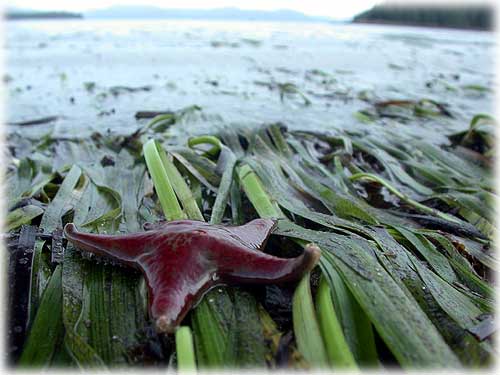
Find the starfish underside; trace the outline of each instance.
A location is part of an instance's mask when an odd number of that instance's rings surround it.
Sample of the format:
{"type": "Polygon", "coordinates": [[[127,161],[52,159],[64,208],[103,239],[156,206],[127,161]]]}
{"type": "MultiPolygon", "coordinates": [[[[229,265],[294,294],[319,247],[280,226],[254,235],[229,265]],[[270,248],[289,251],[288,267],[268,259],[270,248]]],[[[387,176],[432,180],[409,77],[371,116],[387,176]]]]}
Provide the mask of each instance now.
{"type": "Polygon", "coordinates": [[[142,272],[148,285],[149,297],[149,311],[151,318],[155,320],[157,329],[161,332],[172,333],[190,309],[208,289],[216,285],[240,283],[278,283],[299,280],[303,273],[312,269],[319,259],[321,251],[315,246],[306,246],[305,251],[299,257],[286,259],[273,256],[260,251],[264,246],[275,225],[275,221],[268,219],[257,219],[241,226],[227,226],[213,225],[200,221],[184,220],[174,221],[151,225],[149,231],[122,235],[101,235],[78,232],[73,224],[67,224],[64,230],[67,239],[82,250],[107,257],[138,269],[142,272]]]}

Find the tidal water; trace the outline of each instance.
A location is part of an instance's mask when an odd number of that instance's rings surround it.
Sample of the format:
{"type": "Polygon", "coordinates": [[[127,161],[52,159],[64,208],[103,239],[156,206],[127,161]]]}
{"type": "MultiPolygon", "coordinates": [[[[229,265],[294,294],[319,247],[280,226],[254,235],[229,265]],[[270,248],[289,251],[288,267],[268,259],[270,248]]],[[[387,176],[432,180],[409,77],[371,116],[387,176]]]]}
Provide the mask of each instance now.
{"type": "Polygon", "coordinates": [[[52,133],[85,136],[95,131],[129,133],[141,125],[134,117],[136,110],[174,110],[193,105],[201,106],[202,113],[172,130],[175,136],[216,132],[219,127],[232,126],[251,127],[278,121],[293,129],[324,131],[396,132],[444,143],[446,134],[467,127],[472,115],[493,112],[495,34],[487,32],[392,26],[315,23],[148,20],[58,20],[54,21],[18,21],[4,23],[6,121],[13,122],[59,115],[59,120],[50,124],[26,127],[7,126],[7,132],[52,133]],[[355,116],[356,112],[372,108],[375,101],[432,99],[445,105],[454,117],[439,117],[406,123],[396,118],[383,118],[367,124],[355,116]],[[299,94],[285,94],[281,100],[278,86],[291,83],[311,102],[308,106],[299,94]],[[115,86],[124,86],[133,90],[119,89],[115,86]]]}

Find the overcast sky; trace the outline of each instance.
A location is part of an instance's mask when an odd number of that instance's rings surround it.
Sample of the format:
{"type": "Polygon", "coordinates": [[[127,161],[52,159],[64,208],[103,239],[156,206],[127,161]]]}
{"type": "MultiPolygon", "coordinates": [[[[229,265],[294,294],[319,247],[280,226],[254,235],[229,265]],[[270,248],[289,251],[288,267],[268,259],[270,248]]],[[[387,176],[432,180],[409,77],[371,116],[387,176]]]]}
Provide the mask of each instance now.
{"type": "MultiPolygon", "coordinates": [[[[205,9],[227,7],[235,7],[243,9],[262,10],[291,9],[310,15],[329,17],[335,19],[345,19],[350,18],[362,11],[369,9],[374,5],[386,1],[380,0],[250,0],[167,0],[49,0],[8,0],[4,2],[7,6],[37,10],[60,10],[82,12],[87,10],[103,8],[118,5],[151,5],[166,8],[193,9],[205,9]]],[[[424,3],[436,5],[441,4],[447,4],[462,5],[468,3],[483,3],[495,4],[494,0],[389,0],[389,2],[410,3],[416,4],[424,3]]]]}
{"type": "Polygon", "coordinates": [[[348,18],[381,2],[381,0],[254,0],[250,1],[236,0],[171,0],[167,1],[161,0],[9,0],[5,2],[8,6],[38,10],[52,10],[83,11],[94,9],[103,8],[116,5],[152,5],[165,8],[200,9],[227,7],[235,7],[243,9],[269,10],[282,9],[289,9],[299,11],[309,15],[322,16],[341,19],[348,18]]]}

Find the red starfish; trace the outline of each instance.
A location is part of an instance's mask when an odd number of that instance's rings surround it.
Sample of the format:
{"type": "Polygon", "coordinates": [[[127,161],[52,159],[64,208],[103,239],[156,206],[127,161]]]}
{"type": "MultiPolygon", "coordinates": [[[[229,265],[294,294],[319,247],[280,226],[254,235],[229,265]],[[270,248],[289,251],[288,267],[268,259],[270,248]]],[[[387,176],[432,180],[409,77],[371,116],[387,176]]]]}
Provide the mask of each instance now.
{"type": "Polygon", "coordinates": [[[168,222],[154,225],[151,231],[121,235],[101,235],[78,232],[73,224],[67,224],[64,230],[66,238],[79,248],[99,255],[103,255],[139,269],[144,274],[149,290],[149,306],[150,316],[156,320],[157,329],[161,332],[173,333],[189,310],[209,288],[222,283],[274,283],[298,280],[304,272],[311,270],[320,258],[320,249],[315,246],[306,246],[304,253],[296,258],[286,259],[280,258],[258,251],[263,248],[275,225],[275,221],[268,219],[256,219],[244,225],[231,227],[214,225],[199,221],[184,220],[168,222]]]}

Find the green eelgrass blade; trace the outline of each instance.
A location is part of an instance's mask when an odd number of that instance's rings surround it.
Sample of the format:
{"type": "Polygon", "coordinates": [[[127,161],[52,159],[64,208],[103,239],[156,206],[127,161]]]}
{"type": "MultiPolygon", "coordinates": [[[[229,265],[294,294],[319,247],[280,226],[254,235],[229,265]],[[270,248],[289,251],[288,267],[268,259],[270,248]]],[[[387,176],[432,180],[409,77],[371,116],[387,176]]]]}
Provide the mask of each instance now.
{"type": "Polygon", "coordinates": [[[265,344],[263,334],[263,328],[259,316],[256,302],[253,296],[236,288],[221,288],[214,289],[207,294],[192,313],[192,320],[197,357],[199,366],[204,368],[251,367],[265,367],[265,344]]]}
{"type": "Polygon", "coordinates": [[[333,305],[331,295],[331,291],[323,275],[320,282],[316,300],[318,320],[330,365],[335,368],[357,368],[356,363],[344,336],[341,325],[338,318],[333,305]]]}
{"type": "Polygon", "coordinates": [[[188,141],[188,146],[192,147],[199,144],[210,144],[214,146],[206,153],[210,155],[214,155],[221,150],[218,163],[222,163],[221,167],[224,171],[218,188],[218,192],[212,209],[212,213],[210,223],[217,224],[221,222],[223,217],[230,191],[233,179],[233,172],[237,160],[235,155],[228,147],[224,146],[218,138],[213,136],[199,136],[201,137],[191,138],[188,141]]]}
{"type": "Polygon", "coordinates": [[[88,304],[83,298],[83,277],[85,266],[84,262],[76,255],[76,251],[70,244],[65,252],[62,273],[62,281],[63,307],[62,318],[65,329],[65,334],[64,343],[68,351],[76,363],[81,368],[96,367],[105,368],[105,363],[97,353],[95,348],[90,345],[88,341],[90,334],[87,330],[87,327],[81,322],[83,314],[83,309],[88,310],[88,304]]]}
{"type": "Polygon", "coordinates": [[[28,205],[23,207],[22,207],[8,213],[6,220],[6,231],[10,231],[16,229],[25,224],[31,223],[31,220],[41,215],[44,211],[43,209],[37,206],[33,205],[28,205]]]}
{"type": "MultiPolygon", "coordinates": [[[[425,366],[454,367],[458,366],[460,362],[443,338],[414,298],[410,296],[380,264],[377,258],[373,256],[374,246],[371,242],[352,237],[334,236],[330,233],[306,229],[287,221],[281,221],[276,231],[284,236],[302,239],[316,244],[323,250],[320,262],[323,270],[328,277],[332,269],[338,270],[339,274],[354,298],[373,324],[375,328],[401,365],[406,368],[412,368],[425,366]]],[[[330,281],[330,286],[333,290],[334,286],[330,281]]]]}
{"type": "Polygon", "coordinates": [[[217,191],[216,185],[217,187],[220,183],[220,177],[216,172],[216,163],[206,157],[202,156],[190,149],[182,149],[175,152],[170,152],[171,155],[204,185],[214,192],[217,191]]]}
{"type": "Polygon", "coordinates": [[[454,283],[458,281],[456,276],[447,258],[435,248],[433,244],[422,235],[413,232],[402,227],[392,226],[393,230],[401,236],[405,240],[408,242],[407,248],[414,248],[436,272],[442,278],[450,283],[454,283]]]}
{"type": "MultiPolygon", "coordinates": [[[[293,301],[293,312],[294,329],[299,350],[311,365],[317,367],[324,367],[328,365],[328,361],[321,335],[316,319],[309,284],[309,275],[305,275],[294,294],[293,301]]],[[[259,178],[251,168],[247,165],[243,165],[238,171],[240,183],[249,199],[254,206],[260,216],[266,218],[279,218],[285,217],[277,205],[271,201],[259,178]]]]}
{"type": "Polygon", "coordinates": [[[310,274],[306,273],[301,280],[294,293],[292,305],[293,317],[293,326],[299,350],[312,367],[316,367],[323,368],[328,366],[328,357],[324,345],[312,300],[311,290],[309,284],[310,274]]]}
{"type": "Polygon", "coordinates": [[[222,152],[227,159],[225,162],[224,170],[219,187],[218,193],[214,204],[212,210],[212,215],[209,223],[215,224],[220,223],[222,220],[232,184],[234,167],[235,167],[237,159],[233,152],[226,148],[224,148],[222,152]]]}
{"type": "Polygon", "coordinates": [[[29,321],[32,322],[35,316],[40,301],[47,284],[51,278],[52,272],[48,258],[46,254],[42,252],[45,241],[36,241],[35,244],[34,252],[31,275],[30,311],[30,316],[29,321]]]}
{"type": "Polygon", "coordinates": [[[221,142],[217,137],[213,136],[205,135],[206,136],[201,136],[193,138],[188,139],[188,146],[191,148],[196,145],[203,144],[210,144],[213,146],[207,152],[206,150],[206,155],[214,156],[219,152],[222,147],[222,143],[221,142]]]}
{"type": "Polygon", "coordinates": [[[159,151],[155,140],[149,140],[143,147],[144,155],[147,167],[152,178],[160,202],[165,215],[168,220],[172,220],[185,218],[185,215],[178,202],[166,171],[159,151]]]}
{"type": "Polygon", "coordinates": [[[484,311],[474,304],[472,300],[457,290],[451,285],[435,274],[430,270],[426,268],[417,260],[412,260],[420,277],[443,310],[464,329],[471,329],[480,322],[479,318],[484,311]]]}
{"type": "Polygon", "coordinates": [[[380,183],[382,185],[388,189],[392,193],[405,202],[421,212],[436,216],[442,219],[457,223],[461,223],[458,219],[452,216],[433,208],[424,205],[414,200],[403,194],[398,190],[391,185],[386,181],[380,177],[373,174],[367,173],[356,173],[349,177],[351,181],[355,181],[360,179],[364,179],[380,183]]]}
{"type": "Polygon", "coordinates": [[[177,364],[179,372],[192,371],[196,369],[196,365],[194,353],[193,340],[191,330],[188,326],[182,326],[176,331],[175,335],[177,358],[177,364]]]}
{"type": "Polygon", "coordinates": [[[244,216],[241,197],[240,184],[237,178],[236,174],[236,170],[234,170],[235,177],[232,182],[230,191],[231,213],[232,221],[234,225],[242,225],[244,222],[244,216]]]}
{"type": "MultiPolygon", "coordinates": [[[[123,365],[127,363],[127,348],[136,346],[144,339],[139,334],[147,324],[145,309],[145,298],[140,292],[140,275],[129,270],[116,267],[111,267],[83,260],[69,243],[64,255],[63,272],[63,321],[66,333],[64,342],[70,354],[80,368],[90,368],[123,365]]],[[[83,168],[88,182],[75,208],[73,220],[77,225],[94,220],[102,223],[90,229],[102,233],[113,233],[118,229],[117,224],[121,221],[121,229],[130,232],[136,231],[139,226],[137,219],[137,213],[141,198],[141,183],[123,186],[122,181],[128,181],[134,176],[134,180],[140,182],[144,177],[144,167],[139,164],[132,166],[133,160],[127,153],[121,153],[114,166],[87,168],[83,168]],[[120,212],[116,218],[104,219],[112,209],[120,212]]]]}
{"type": "Polygon", "coordinates": [[[487,120],[484,122],[487,122],[495,124],[495,122],[494,118],[486,114],[476,114],[472,119],[470,123],[468,131],[465,134],[461,141],[462,145],[463,144],[470,138],[474,131],[482,121],[480,120],[487,120]]]}
{"type": "Polygon", "coordinates": [[[253,170],[248,165],[244,165],[238,168],[238,176],[241,185],[250,201],[257,211],[260,217],[265,218],[278,218],[283,217],[283,214],[275,203],[271,201],[267,193],[264,189],[260,180],[253,170]]]}
{"type": "Polygon", "coordinates": [[[193,195],[186,182],[166,153],[159,143],[156,143],[156,147],[158,152],[166,174],[174,191],[182,205],[187,217],[193,220],[204,220],[203,216],[199,208],[193,195]]]}
{"type": "Polygon", "coordinates": [[[62,228],[62,217],[74,204],[77,197],[72,193],[78,183],[82,172],[80,167],[74,164],[64,179],[54,199],[46,209],[41,219],[40,228],[44,230],[47,233],[52,231],[58,228],[62,228]]]}
{"type": "Polygon", "coordinates": [[[62,268],[58,265],[53,273],[45,290],[23,351],[19,361],[19,366],[30,366],[43,367],[49,364],[57,344],[60,339],[63,332],[63,327],[61,315],[62,313],[62,299],[61,282],[62,268]]]}
{"type": "Polygon", "coordinates": [[[228,298],[227,293],[217,299],[217,306],[207,302],[207,297],[210,298],[211,292],[209,292],[193,311],[191,320],[195,337],[195,344],[198,361],[200,366],[205,367],[222,367],[225,363],[225,359],[226,336],[220,321],[224,316],[218,306],[220,304],[226,305],[224,299],[228,298]]]}
{"type": "MultiPolygon", "coordinates": [[[[66,175],[57,192],[54,198],[45,210],[41,219],[40,227],[44,232],[49,233],[58,228],[62,228],[62,216],[70,209],[75,206],[78,200],[78,194],[74,194],[75,189],[78,185],[81,175],[81,168],[74,164],[66,175]]],[[[34,262],[32,272],[32,285],[30,302],[33,313],[38,306],[38,301],[43,299],[46,287],[52,278],[50,275],[51,271],[48,259],[42,255],[42,248],[37,246],[34,258],[34,262]]]]}
{"type": "Polygon", "coordinates": [[[329,290],[335,312],[336,312],[350,350],[358,364],[362,366],[373,366],[378,363],[378,359],[372,327],[368,318],[346,286],[336,269],[325,262],[321,262],[321,266],[327,270],[322,277],[322,282],[328,282],[331,288],[329,290]]]}

